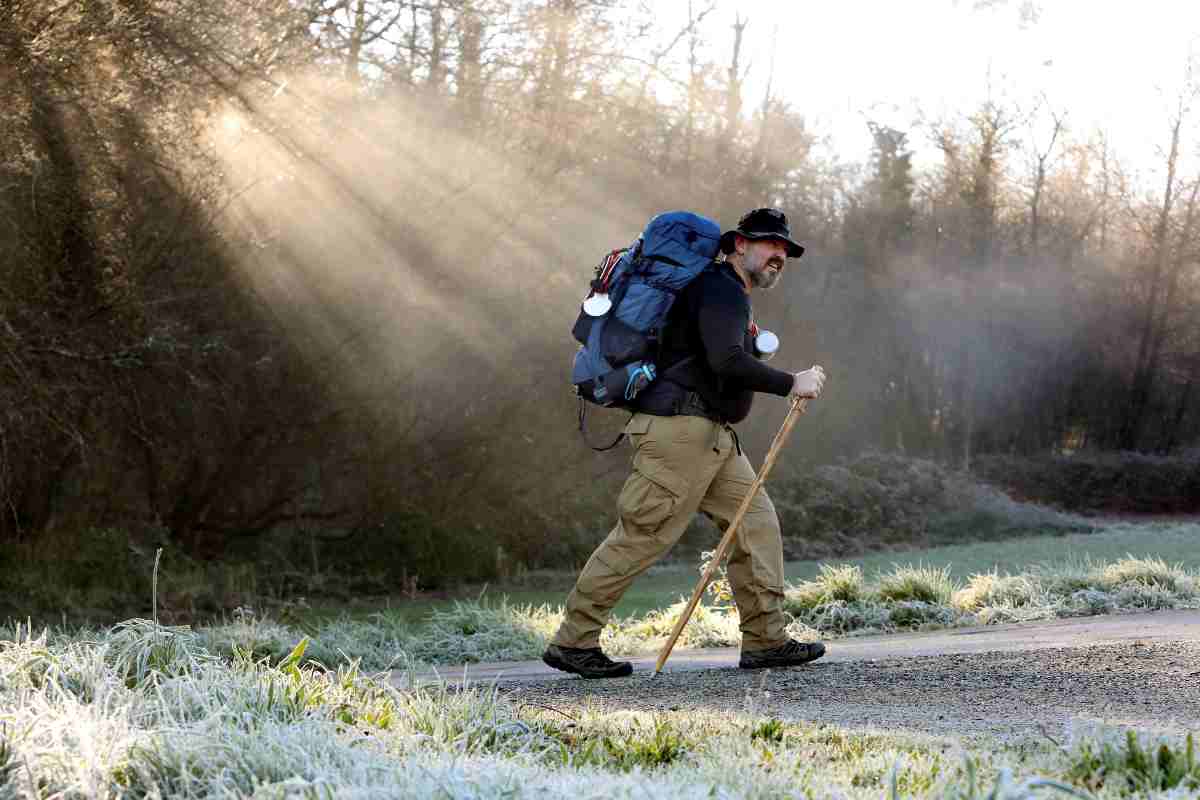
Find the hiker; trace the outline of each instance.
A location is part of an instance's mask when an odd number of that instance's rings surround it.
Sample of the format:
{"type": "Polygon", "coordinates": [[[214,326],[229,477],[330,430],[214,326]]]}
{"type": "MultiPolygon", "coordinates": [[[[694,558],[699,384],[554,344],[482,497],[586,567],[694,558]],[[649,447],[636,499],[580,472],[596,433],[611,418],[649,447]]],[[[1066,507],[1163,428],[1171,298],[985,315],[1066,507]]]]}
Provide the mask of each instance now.
{"type": "MultiPolygon", "coordinates": [[[[684,289],[671,308],[662,336],[659,378],[635,398],[634,414],[624,429],[634,447],[633,470],[619,495],[617,524],[587,562],[567,600],[564,620],[542,657],[545,663],[557,669],[592,678],[628,676],[633,664],[609,660],[599,646],[599,636],[612,610],[634,579],[662,557],[679,539],[696,511],[702,512],[726,529],[756,476],[732,426],[749,415],[754,392],[816,399],[821,393],[826,376],[819,365],[794,374],[769,367],[755,356],[750,289],[771,289],[783,274],[787,258],[799,258],[805,249],[791,238],[786,217],[779,209],[763,208],[745,213],[735,229],[720,234],[720,256],[684,289]]],[[[782,667],[808,663],[824,655],[824,644],[793,641],[785,632],[783,551],[779,521],[771,500],[760,490],[744,518],[729,554],[728,575],[741,621],[741,668],[782,667]]]]}

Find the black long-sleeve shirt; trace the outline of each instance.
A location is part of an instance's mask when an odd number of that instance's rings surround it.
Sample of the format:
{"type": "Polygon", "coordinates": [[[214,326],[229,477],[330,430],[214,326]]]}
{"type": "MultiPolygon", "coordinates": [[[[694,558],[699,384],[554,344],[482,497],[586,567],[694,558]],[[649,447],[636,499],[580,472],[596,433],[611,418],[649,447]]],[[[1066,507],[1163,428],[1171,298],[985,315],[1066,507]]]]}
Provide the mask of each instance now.
{"type": "Polygon", "coordinates": [[[639,399],[638,405],[647,409],[668,407],[670,395],[690,390],[700,395],[706,406],[728,422],[740,422],[750,413],[755,391],[787,396],[793,385],[793,374],[769,367],[753,355],[753,338],[750,332],[751,310],[747,292],[731,265],[719,263],[706,270],[686,287],[677,299],[667,319],[662,338],[662,353],[658,360],[660,379],[651,384],[639,399]],[[686,364],[679,363],[691,356],[696,356],[686,364]]]}

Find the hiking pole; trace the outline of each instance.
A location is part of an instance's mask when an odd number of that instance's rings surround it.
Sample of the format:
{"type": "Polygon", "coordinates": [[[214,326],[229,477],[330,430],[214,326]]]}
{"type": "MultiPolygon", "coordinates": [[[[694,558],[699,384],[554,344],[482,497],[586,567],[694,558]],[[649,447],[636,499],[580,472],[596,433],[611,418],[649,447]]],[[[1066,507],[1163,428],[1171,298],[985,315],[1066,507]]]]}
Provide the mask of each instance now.
{"type": "Polygon", "coordinates": [[[774,438],[760,470],[725,533],[683,612],[677,621],[668,640],[661,651],[656,662],[655,675],[659,674],[672,651],[673,647],[717,569],[724,559],[726,552],[734,537],[755,496],[763,484],[795,422],[806,410],[808,398],[794,398],[787,416],[774,438]]]}

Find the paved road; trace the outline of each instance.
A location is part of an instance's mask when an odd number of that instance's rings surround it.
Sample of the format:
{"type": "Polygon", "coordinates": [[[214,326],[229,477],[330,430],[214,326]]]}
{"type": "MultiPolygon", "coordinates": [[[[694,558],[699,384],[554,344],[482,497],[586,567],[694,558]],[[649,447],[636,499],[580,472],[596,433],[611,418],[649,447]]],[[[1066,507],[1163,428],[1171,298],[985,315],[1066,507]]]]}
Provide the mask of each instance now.
{"type": "MultiPolygon", "coordinates": [[[[1179,610],[1055,620],[1047,622],[1000,625],[929,632],[839,639],[828,643],[828,651],[821,663],[866,662],[881,660],[1000,652],[1015,653],[1056,648],[1071,648],[1139,642],[1145,644],[1176,642],[1200,642],[1200,610],[1179,610]]],[[[539,661],[473,664],[439,669],[437,675],[427,674],[424,679],[442,678],[456,684],[465,676],[472,682],[516,683],[575,678],[547,667],[539,661]]],[[[674,651],[663,672],[677,672],[736,668],[738,652],[733,648],[674,651]]],[[[655,657],[634,658],[635,674],[653,672],[655,657]]],[[[391,680],[398,686],[406,681],[405,673],[396,672],[391,680]]]]}

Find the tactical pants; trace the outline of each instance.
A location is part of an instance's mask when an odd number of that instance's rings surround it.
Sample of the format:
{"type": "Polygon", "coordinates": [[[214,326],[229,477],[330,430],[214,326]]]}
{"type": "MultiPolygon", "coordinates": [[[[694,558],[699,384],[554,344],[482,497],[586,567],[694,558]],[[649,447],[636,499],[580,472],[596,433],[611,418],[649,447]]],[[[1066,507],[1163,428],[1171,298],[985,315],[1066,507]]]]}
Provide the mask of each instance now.
{"type": "MultiPolygon", "coordinates": [[[[595,648],[612,609],[635,578],[658,560],[676,543],[697,511],[707,514],[724,531],[732,520],[756,475],[746,456],[739,452],[729,428],[698,416],[656,416],[636,414],[626,428],[635,449],[633,469],[618,498],[619,518],[614,528],[586,563],[567,602],[565,619],[553,639],[557,646],[595,648]]],[[[780,528],[775,508],[763,489],[759,489],[730,548],[727,569],[739,615],[744,652],[775,647],[787,640],[782,609],[784,569],[780,528]]]]}

